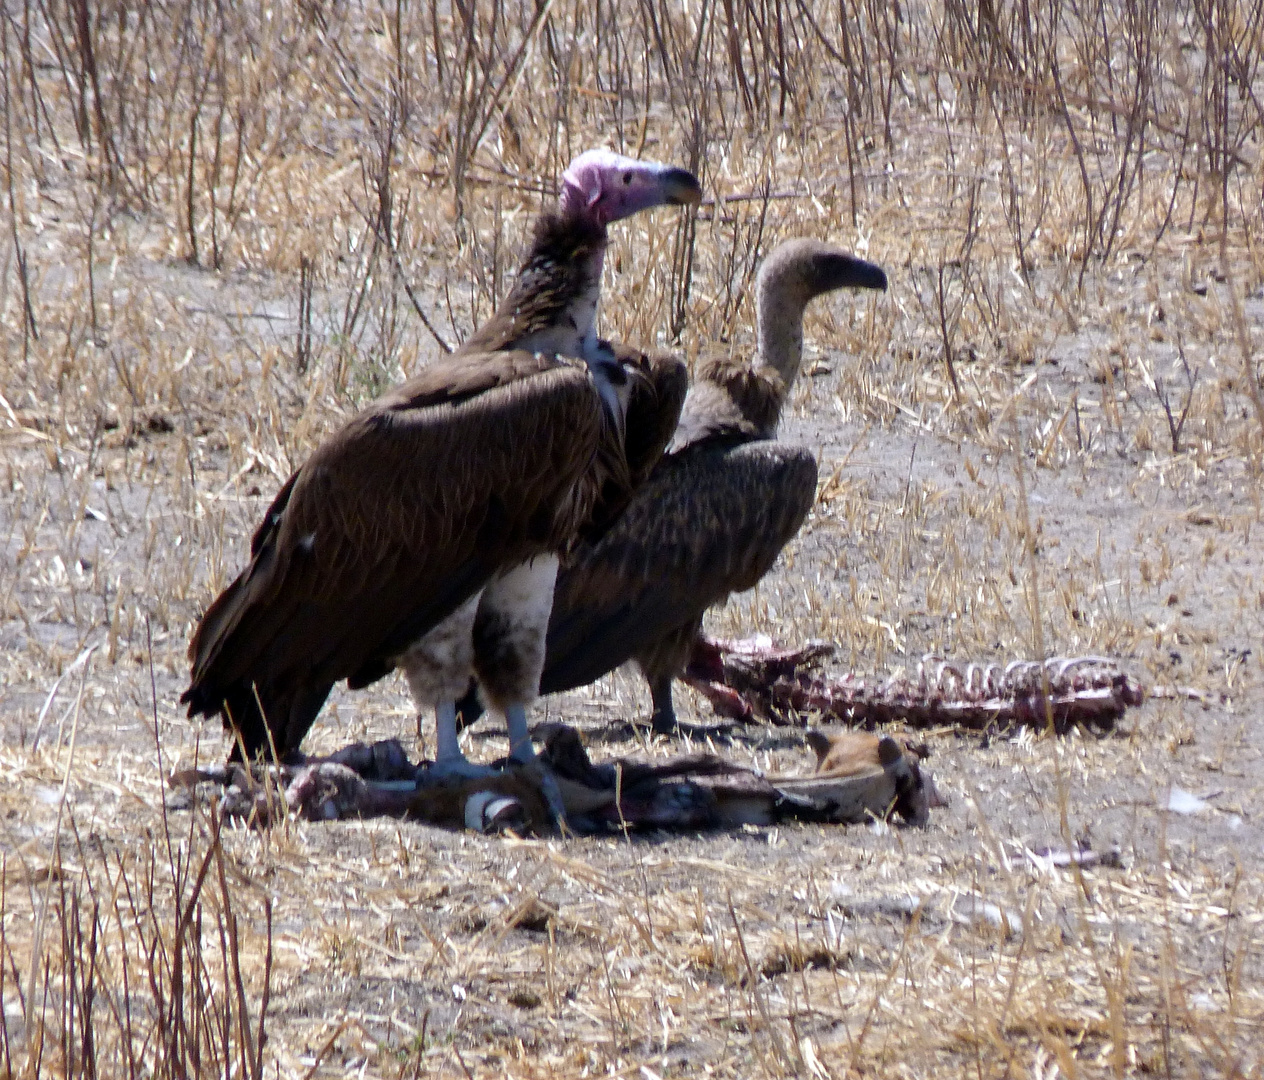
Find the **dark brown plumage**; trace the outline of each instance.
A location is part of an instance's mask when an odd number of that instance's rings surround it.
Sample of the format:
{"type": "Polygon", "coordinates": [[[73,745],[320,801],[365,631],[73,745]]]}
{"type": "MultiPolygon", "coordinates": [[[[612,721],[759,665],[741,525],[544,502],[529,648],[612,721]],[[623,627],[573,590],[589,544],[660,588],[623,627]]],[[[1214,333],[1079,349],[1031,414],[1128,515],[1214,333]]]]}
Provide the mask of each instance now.
{"type": "Polygon", "coordinates": [[[465,766],[451,724],[451,704],[475,669],[497,708],[517,710],[510,720],[513,753],[527,759],[532,753],[520,706],[536,692],[556,556],[597,513],[609,515],[630,496],[626,408],[660,394],[649,362],[623,362],[592,333],[608,222],[661,202],[698,201],[698,182],[687,173],[591,151],[568,167],[561,210],[543,217],[515,287],[497,312],[457,353],[440,359],[374,403],[324,442],[281,490],[252,541],[250,564],[207,610],[190,643],[191,683],[183,696],[191,715],[221,713],[240,739],[234,755],[293,756],[336,681],[360,688],[402,665],[417,701],[440,707],[439,757],[454,767],[465,766]]]}
{"type": "Polygon", "coordinates": [[[551,693],[589,683],[629,659],[636,659],[651,685],[657,727],[674,726],[670,683],[684,668],[706,609],[734,592],[752,588],[772,566],[784,545],[796,534],[812,505],[818,472],[811,452],[765,440],[743,441],[740,436],[721,435],[694,443],[666,456],[613,528],[597,544],[581,546],[559,573],[540,692],[551,693]]]}
{"type": "Polygon", "coordinates": [[[671,447],[620,518],[598,541],[579,545],[559,570],[540,693],[558,692],[586,684],[633,658],[651,683],[656,731],[676,728],[670,683],[682,672],[707,609],[734,592],[751,588],[766,574],[808,514],[815,496],[817,466],[810,452],[773,441],[781,409],[800,365],[803,309],[814,296],[845,286],[886,288],[883,271],[817,241],[801,240],[782,244],[762,265],[757,285],[759,351],[754,362],[728,358],[703,364],[690,390],[671,447]]]}
{"type": "Polygon", "coordinates": [[[607,241],[605,225],[582,217],[554,212],[542,214],[534,227],[532,244],[527,258],[519,269],[512,294],[485,323],[480,326],[461,347],[460,352],[479,353],[517,347],[534,336],[552,334],[562,327],[576,296],[597,284],[589,279],[593,259],[599,260],[607,241]]]}
{"type": "Polygon", "coordinates": [[[613,464],[606,469],[607,479],[589,520],[581,527],[579,538],[594,543],[625,509],[636,490],[646,482],[672,439],[680,417],[688,386],[687,368],[676,356],[661,353],[650,356],[626,345],[616,344],[611,347],[631,380],[625,417],[625,436],[618,462],[624,468],[621,473],[613,464]]]}
{"type": "Polygon", "coordinates": [[[476,593],[494,570],[564,547],[590,513],[605,479],[588,473],[605,436],[605,459],[619,460],[609,424],[603,432],[600,398],[583,363],[517,351],[455,355],[436,362],[418,377],[376,402],[319,447],[278,496],[251,544],[251,564],[208,610],[191,642],[192,680],[186,698],[193,712],[214,713],[223,700],[244,740],[247,757],[271,750],[254,693],[269,714],[276,753],[282,758],[296,750],[333,684],[344,677],[357,689],[390,672],[406,646],[476,593]]]}

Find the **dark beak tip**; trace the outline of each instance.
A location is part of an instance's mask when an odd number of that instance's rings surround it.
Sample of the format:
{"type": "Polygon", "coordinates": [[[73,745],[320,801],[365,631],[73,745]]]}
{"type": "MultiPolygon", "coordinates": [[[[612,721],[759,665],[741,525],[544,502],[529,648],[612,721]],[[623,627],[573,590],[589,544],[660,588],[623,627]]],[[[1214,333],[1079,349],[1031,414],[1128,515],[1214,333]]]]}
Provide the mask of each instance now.
{"type": "Polygon", "coordinates": [[[857,259],[853,268],[855,275],[855,283],[858,287],[882,291],[886,291],[888,287],[888,279],[884,269],[872,263],[857,259]]]}
{"type": "Polygon", "coordinates": [[[701,185],[697,178],[689,170],[674,168],[668,171],[664,179],[667,195],[667,200],[670,205],[697,205],[701,202],[703,193],[701,185]]]}

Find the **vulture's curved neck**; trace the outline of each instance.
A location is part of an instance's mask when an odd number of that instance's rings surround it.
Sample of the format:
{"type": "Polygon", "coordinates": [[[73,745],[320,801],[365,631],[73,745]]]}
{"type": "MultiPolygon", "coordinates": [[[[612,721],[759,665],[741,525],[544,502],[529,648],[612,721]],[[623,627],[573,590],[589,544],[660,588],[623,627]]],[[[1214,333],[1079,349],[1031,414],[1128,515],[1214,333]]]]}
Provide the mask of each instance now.
{"type": "MultiPolygon", "coordinates": [[[[599,344],[595,328],[604,258],[604,247],[585,256],[576,268],[579,272],[573,280],[565,282],[565,295],[560,288],[551,296],[542,297],[539,293],[524,300],[515,313],[520,316],[527,313],[527,304],[536,304],[543,299],[553,308],[548,318],[531,320],[514,342],[515,347],[535,352],[552,353],[593,361],[599,344]]],[[[540,288],[547,291],[555,285],[550,282],[541,282],[540,288]]]]}
{"type": "Polygon", "coordinates": [[[545,215],[538,224],[535,244],[504,307],[508,308],[517,327],[513,346],[533,351],[556,353],[593,362],[598,358],[598,341],[595,326],[607,241],[606,226],[577,215],[560,213],[545,215]]]}
{"type": "Polygon", "coordinates": [[[762,281],[756,298],[757,314],[757,354],[753,366],[756,371],[770,367],[777,371],[787,392],[797,376],[801,364],[803,340],[802,324],[805,305],[797,296],[788,294],[786,290],[777,288],[775,282],[762,281]]]}
{"type": "Polygon", "coordinates": [[[802,317],[806,304],[799,291],[763,274],[756,285],[757,349],[750,362],[732,357],[704,365],[688,392],[672,450],[678,450],[706,434],[739,432],[750,438],[775,438],[781,412],[791,386],[799,370],[802,354],[802,317]]]}
{"type": "Polygon", "coordinates": [[[546,212],[537,223],[534,242],[512,288],[491,319],[484,323],[460,349],[464,352],[516,349],[568,356],[593,362],[599,355],[595,324],[607,238],[605,227],[586,219],[546,212]]]}
{"type": "Polygon", "coordinates": [[[622,432],[628,392],[625,373],[609,345],[598,338],[595,325],[608,236],[605,225],[563,207],[560,211],[544,215],[537,224],[535,243],[510,294],[500,308],[501,316],[509,325],[492,347],[512,347],[540,353],[551,353],[583,360],[588,366],[612,423],[622,432]]]}

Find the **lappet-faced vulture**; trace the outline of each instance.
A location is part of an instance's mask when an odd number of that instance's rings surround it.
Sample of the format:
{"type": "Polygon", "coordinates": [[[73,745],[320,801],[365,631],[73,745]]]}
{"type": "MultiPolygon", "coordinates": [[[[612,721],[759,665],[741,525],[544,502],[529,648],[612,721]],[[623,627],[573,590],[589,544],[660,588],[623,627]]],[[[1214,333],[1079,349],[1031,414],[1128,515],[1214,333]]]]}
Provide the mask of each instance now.
{"type": "Polygon", "coordinates": [[[662,405],[678,413],[684,378],[679,361],[652,361],[599,340],[594,329],[609,224],[652,206],[699,202],[697,179],[687,171],[592,150],[575,159],[563,175],[560,205],[537,222],[533,245],[506,300],[466,344],[374,402],[324,442],[284,485],[252,538],[250,563],[206,611],[190,643],[191,681],[183,696],[191,715],[220,713],[236,738],[234,757],[293,757],[336,681],[362,688],[399,666],[417,703],[437,709],[437,769],[459,775],[477,774],[458,746],[454,704],[476,673],[489,706],[505,715],[514,758],[534,759],[524,708],[537,692],[558,558],[597,511],[610,516],[630,478],[629,450],[663,449],[662,422],[643,433],[641,417],[662,405]]]}
{"type": "MultiPolygon", "coordinates": [[[[757,351],[753,360],[729,358],[707,362],[697,372],[671,446],[612,528],[593,542],[579,545],[565,561],[557,581],[540,690],[544,695],[584,686],[627,661],[635,660],[650,683],[654,730],[666,733],[676,730],[671,681],[683,672],[706,609],[759,582],[806,518],[815,498],[818,466],[811,452],[774,441],[781,410],[801,363],[803,313],[812,298],[842,287],[887,288],[883,270],[820,241],[802,239],[780,244],[762,264],[756,283],[757,351]]],[[[469,696],[460,705],[462,721],[477,717],[477,702],[469,696]]]]}

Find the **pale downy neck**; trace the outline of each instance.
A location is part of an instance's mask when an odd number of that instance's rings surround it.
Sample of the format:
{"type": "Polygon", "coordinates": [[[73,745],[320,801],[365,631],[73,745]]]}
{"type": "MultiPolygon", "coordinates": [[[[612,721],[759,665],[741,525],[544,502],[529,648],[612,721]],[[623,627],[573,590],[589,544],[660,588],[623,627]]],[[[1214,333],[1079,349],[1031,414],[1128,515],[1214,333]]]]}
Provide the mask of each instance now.
{"type": "Polygon", "coordinates": [[[757,351],[752,367],[757,373],[762,368],[772,368],[779,374],[787,394],[799,372],[803,346],[803,316],[806,303],[775,277],[760,277],[756,299],[757,317],[757,351]]]}
{"type": "Polygon", "coordinates": [[[571,354],[581,357],[586,362],[610,418],[623,440],[625,419],[630,389],[624,372],[613,351],[607,343],[598,338],[595,326],[604,262],[605,247],[603,246],[589,258],[585,276],[586,286],[571,306],[570,315],[577,341],[577,351],[571,354]]]}
{"type": "Polygon", "coordinates": [[[604,246],[588,259],[585,276],[585,286],[571,307],[571,316],[579,342],[580,354],[591,366],[600,354],[609,354],[609,349],[602,349],[595,328],[596,315],[599,302],[604,263],[605,248],[604,246]]]}
{"type": "Polygon", "coordinates": [[[604,266],[605,244],[588,258],[585,268],[584,287],[569,306],[569,322],[573,328],[573,344],[571,348],[558,351],[584,360],[601,397],[609,418],[614,425],[622,442],[625,431],[625,420],[630,390],[625,373],[609,345],[598,337],[595,324],[604,266]]]}
{"type": "MultiPolygon", "coordinates": [[[[589,255],[584,266],[582,287],[568,301],[563,312],[552,319],[548,326],[520,336],[514,341],[514,347],[536,352],[552,353],[588,361],[591,365],[600,356],[599,341],[594,327],[600,294],[604,259],[604,246],[589,255]]],[[[515,290],[528,294],[534,289],[549,288],[553,283],[547,278],[547,269],[543,271],[525,271],[515,286],[515,290]]]]}
{"type": "MultiPolygon", "coordinates": [[[[577,289],[565,299],[563,309],[551,311],[546,324],[537,330],[517,336],[513,341],[513,347],[535,352],[554,354],[583,360],[588,367],[610,419],[622,435],[627,392],[623,370],[610,347],[599,339],[595,327],[606,250],[604,226],[599,226],[601,242],[593,245],[584,257],[577,289]]],[[[547,304],[548,293],[558,296],[557,263],[547,256],[539,260],[529,260],[520,275],[508,304],[516,317],[522,311],[513,303],[518,296],[524,305],[544,295],[547,304]]]]}

